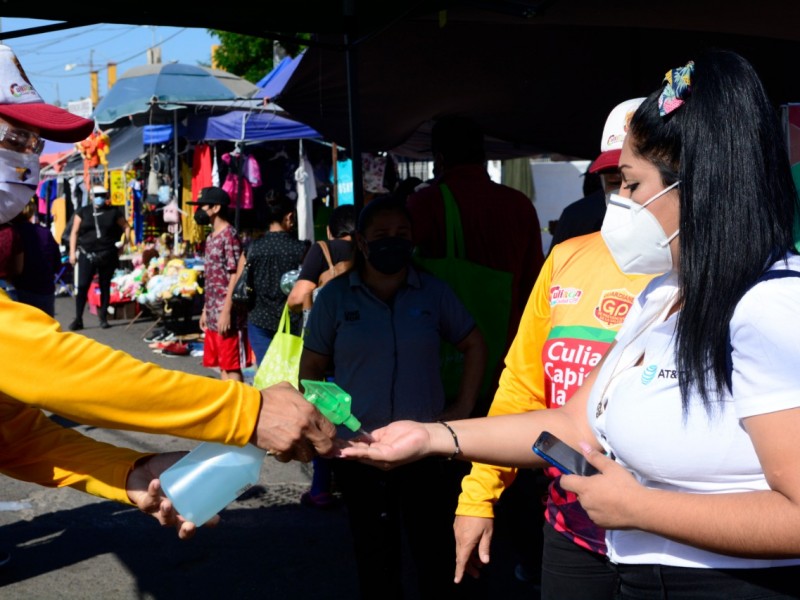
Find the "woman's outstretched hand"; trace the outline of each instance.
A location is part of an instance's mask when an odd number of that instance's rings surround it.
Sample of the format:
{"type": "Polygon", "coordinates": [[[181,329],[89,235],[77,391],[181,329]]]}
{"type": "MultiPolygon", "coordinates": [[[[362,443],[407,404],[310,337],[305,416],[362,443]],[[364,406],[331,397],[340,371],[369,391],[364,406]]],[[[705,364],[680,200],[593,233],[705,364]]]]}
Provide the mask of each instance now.
{"type": "Polygon", "coordinates": [[[431,437],[428,424],[411,421],[397,421],[372,432],[370,437],[363,436],[340,442],[339,451],[337,455],[341,458],[354,459],[386,470],[418,460],[433,453],[431,446],[431,437]]]}

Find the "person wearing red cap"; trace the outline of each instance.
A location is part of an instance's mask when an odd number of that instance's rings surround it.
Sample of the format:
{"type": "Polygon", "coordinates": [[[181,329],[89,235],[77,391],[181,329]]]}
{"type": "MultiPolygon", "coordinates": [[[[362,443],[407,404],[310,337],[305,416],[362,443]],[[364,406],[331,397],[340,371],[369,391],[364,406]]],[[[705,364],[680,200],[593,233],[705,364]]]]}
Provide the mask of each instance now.
{"type": "MultiPolygon", "coordinates": [[[[591,366],[587,361],[603,354],[613,340],[636,296],[650,280],[649,276],[628,275],[620,271],[601,237],[598,224],[597,231],[574,237],[553,247],[538,276],[507,358],[500,382],[488,415],[505,415],[561,406],[579,387],[591,366]]],[[[494,524],[496,504],[499,500],[516,503],[504,507],[512,511],[522,560],[515,574],[518,578],[533,582],[541,581],[541,600],[572,600],[612,598],[615,584],[614,571],[608,566],[603,530],[593,525],[575,497],[561,489],[556,469],[545,469],[546,480],[543,485],[527,470],[476,463],[463,481],[454,526],[460,557],[475,554],[475,559],[468,562],[468,572],[475,574],[488,559],[494,524]],[[539,531],[530,531],[538,519],[539,531]],[[544,512],[538,503],[544,500],[544,512]]],[[[619,151],[610,148],[610,142],[621,148],[627,122],[642,98],[622,103],[609,114],[599,157],[590,167],[600,172],[618,171],[619,151]]],[[[601,199],[605,213],[604,195],[601,191],[601,199]]]]}
{"type": "Polygon", "coordinates": [[[564,208],[558,220],[551,242],[550,251],[559,243],[571,238],[600,230],[606,211],[606,196],[620,188],[621,176],[618,166],[622,145],[630,119],[643,98],[636,98],[622,102],[614,108],[607,118],[602,137],[600,154],[589,166],[585,174],[584,197],[570,204],[564,208]],[[590,178],[599,177],[601,184],[600,190],[587,191],[586,184],[590,178]]]}
{"type": "MultiPolygon", "coordinates": [[[[164,495],[156,477],[185,453],[148,454],[106,444],[59,425],[45,415],[44,410],[91,426],[125,429],[242,446],[250,442],[273,452],[280,461],[296,459],[308,462],[317,453],[330,452],[336,427],[288,383],[260,390],[238,382],[226,382],[157,367],[78,334],[62,331],[57,321],[39,309],[13,300],[0,288],[0,364],[9,365],[0,381],[0,474],[50,487],[67,487],[134,506],[156,517],[162,524],[177,526],[181,538],[191,537],[196,526],[183,520],[164,495]],[[47,377],[42,377],[42,360],[47,364],[47,377]]],[[[10,222],[29,202],[39,180],[38,157],[45,138],[74,143],[91,133],[94,123],[42,102],[10,48],[0,44],[0,225],[10,222]]],[[[0,551],[0,566],[8,561],[8,554],[0,551]]]]}

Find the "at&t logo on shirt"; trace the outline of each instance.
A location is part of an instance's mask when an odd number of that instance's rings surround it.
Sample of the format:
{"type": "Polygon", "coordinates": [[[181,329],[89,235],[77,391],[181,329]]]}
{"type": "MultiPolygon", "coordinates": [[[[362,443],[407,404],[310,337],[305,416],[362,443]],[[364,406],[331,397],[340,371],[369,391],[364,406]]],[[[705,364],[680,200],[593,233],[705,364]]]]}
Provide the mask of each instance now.
{"type": "Polygon", "coordinates": [[[651,364],[644,369],[641,379],[641,382],[644,386],[650,383],[655,379],[669,379],[673,380],[678,378],[678,371],[674,369],[668,369],[660,368],[655,364],[651,364]]]}
{"type": "Polygon", "coordinates": [[[653,381],[656,375],[658,369],[657,365],[652,364],[645,368],[642,374],[641,381],[642,385],[647,385],[653,381]]]}

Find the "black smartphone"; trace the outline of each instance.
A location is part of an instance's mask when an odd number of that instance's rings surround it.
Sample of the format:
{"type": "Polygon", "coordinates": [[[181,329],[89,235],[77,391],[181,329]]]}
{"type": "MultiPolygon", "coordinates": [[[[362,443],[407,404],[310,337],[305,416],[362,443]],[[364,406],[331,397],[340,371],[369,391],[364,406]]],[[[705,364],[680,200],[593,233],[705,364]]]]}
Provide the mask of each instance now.
{"type": "Polygon", "coordinates": [[[587,476],[599,473],[597,469],[587,462],[582,454],[572,448],[547,431],[543,431],[532,447],[534,452],[548,462],[560,470],[563,474],[575,474],[587,476]]]}

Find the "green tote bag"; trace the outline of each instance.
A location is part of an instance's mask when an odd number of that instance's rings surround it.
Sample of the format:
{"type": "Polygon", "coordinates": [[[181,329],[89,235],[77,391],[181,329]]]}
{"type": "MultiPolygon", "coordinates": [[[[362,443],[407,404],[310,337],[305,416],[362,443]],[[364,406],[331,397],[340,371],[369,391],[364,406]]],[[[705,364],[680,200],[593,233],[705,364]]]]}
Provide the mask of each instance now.
{"type": "Polygon", "coordinates": [[[267,350],[254,378],[254,387],[261,389],[286,380],[297,389],[298,385],[300,359],[303,348],[303,338],[291,333],[288,304],[285,304],[278,329],[267,350]]]}
{"type": "MultiPolygon", "coordinates": [[[[440,187],[445,207],[446,223],[446,256],[442,258],[428,258],[415,256],[415,262],[418,267],[447,282],[471,314],[484,337],[488,348],[488,357],[480,394],[482,398],[495,392],[490,388],[498,365],[503,359],[506,347],[512,292],[512,273],[493,269],[466,259],[464,239],[459,210],[452,193],[443,183],[440,187]]],[[[453,345],[443,342],[440,357],[442,379],[448,401],[456,398],[464,367],[463,356],[453,345]]]]}

